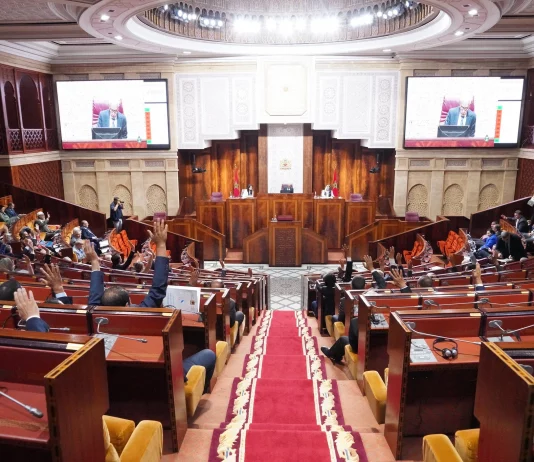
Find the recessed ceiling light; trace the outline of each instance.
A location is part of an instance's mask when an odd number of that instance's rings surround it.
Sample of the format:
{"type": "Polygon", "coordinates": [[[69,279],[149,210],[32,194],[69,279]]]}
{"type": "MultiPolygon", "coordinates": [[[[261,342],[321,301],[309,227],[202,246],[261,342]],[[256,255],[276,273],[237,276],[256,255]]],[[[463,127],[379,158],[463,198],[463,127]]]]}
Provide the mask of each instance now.
{"type": "Polygon", "coordinates": [[[478,15],[478,10],[476,9],[472,9],[468,11],[468,13],[470,16],[474,16],[478,15]]]}
{"type": "Polygon", "coordinates": [[[120,41],[124,38],[122,36],[118,35],[114,37],[116,38],[115,39],[119,41],[120,41]]]}
{"type": "Polygon", "coordinates": [[[464,32],[462,31],[456,31],[454,35],[456,36],[460,36],[464,34],[464,32]]]}
{"type": "Polygon", "coordinates": [[[393,51],[390,49],[382,49],[384,50],[382,51],[387,53],[393,51]]]}
{"type": "Polygon", "coordinates": [[[183,51],[183,55],[184,54],[188,55],[191,54],[191,51],[183,51]]]}
{"type": "Polygon", "coordinates": [[[106,14],[102,14],[101,17],[101,21],[108,21],[110,18],[110,16],[106,14]]]}

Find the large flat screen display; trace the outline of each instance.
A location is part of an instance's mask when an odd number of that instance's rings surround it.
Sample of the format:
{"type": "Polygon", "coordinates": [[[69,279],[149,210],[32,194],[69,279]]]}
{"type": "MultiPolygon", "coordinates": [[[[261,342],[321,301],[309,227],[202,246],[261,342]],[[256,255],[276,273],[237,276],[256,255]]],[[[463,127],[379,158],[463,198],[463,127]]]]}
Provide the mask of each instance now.
{"type": "Polygon", "coordinates": [[[517,147],[520,133],[521,113],[524,88],[524,77],[407,77],[404,148],[508,148],[517,147]]]}
{"type": "Polygon", "coordinates": [[[104,81],[57,81],[57,90],[62,142],[63,149],[170,149],[167,80],[106,80],[104,81]]]}

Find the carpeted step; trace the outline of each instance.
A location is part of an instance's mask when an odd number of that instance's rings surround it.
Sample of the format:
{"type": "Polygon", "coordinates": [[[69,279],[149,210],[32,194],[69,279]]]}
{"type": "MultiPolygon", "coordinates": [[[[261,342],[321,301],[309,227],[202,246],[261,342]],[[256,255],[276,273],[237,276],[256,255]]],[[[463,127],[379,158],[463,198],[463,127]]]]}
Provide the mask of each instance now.
{"type": "Polygon", "coordinates": [[[249,353],[269,355],[295,355],[318,354],[319,351],[317,339],[315,337],[307,336],[302,336],[274,337],[257,335],[252,338],[251,348],[249,353]]]}
{"type": "Polygon", "coordinates": [[[313,375],[317,379],[322,379],[326,378],[325,358],[315,355],[311,356],[297,355],[274,355],[270,353],[267,355],[247,355],[244,361],[241,377],[251,378],[286,379],[311,379],[313,375]]]}
{"type": "Polygon", "coordinates": [[[261,430],[246,430],[238,431],[222,430],[214,430],[210,452],[209,462],[220,461],[222,455],[227,458],[243,453],[244,457],[239,459],[257,462],[331,461],[342,462],[352,461],[369,462],[360,433],[343,431],[335,432],[314,431],[296,432],[292,431],[276,430],[265,431],[261,430]]]}

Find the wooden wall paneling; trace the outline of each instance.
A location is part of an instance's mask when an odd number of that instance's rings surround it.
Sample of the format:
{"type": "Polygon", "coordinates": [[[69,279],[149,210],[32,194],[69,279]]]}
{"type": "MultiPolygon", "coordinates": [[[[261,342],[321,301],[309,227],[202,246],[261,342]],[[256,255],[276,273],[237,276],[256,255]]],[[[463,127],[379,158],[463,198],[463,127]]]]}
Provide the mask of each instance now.
{"type": "Polygon", "coordinates": [[[61,161],[53,161],[49,162],[29,164],[11,168],[16,169],[12,177],[14,184],[28,190],[49,196],[64,199],[63,178],[61,168],[61,161]]]}
{"type": "Polygon", "coordinates": [[[318,234],[311,229],[303,228],[302,231],[302,264],[326,264],[328,261],[328,245],[327,240],[325,237],[318,234]]]}
{"type": "Polygon", "coordinates": [[[347,200],[345,207],[345,235],[348,235],[373,222],[374,222],[376,213],[376,201],[348,202],[347,200]]]}
{"type": "Polygon", "coordinates": [[[226,234],[228,247],[232,249],[242,249],[244,238],[256,232],[256,199],[232,199],[227,201],[226,207],[227,213],[227,222],[228,230],[226,234]]]}
{"type": "Polygon", "coordinates": [[[256,202],[257,224],[257,229],[267,228],[268,225],[273,216],[272,216],[270,208],[270,200],[268,195],[262,193],[257,196],[256,202]]]}
{"type": "Polygon", "coordinates": [[[258,168],[259,164],[258,157],[258,131],[242,131],[241,136],[240,159],[241,171],[244,172],[243,181],[243,188],[247,187],[251,183],[255,195],[257,195],[259,191],[259,173],[258,168]]]}
{"type": "Polygon", "coordinates": [[[375,221],[369,225],[364,227],[359,230],[352,233],[344,239],[349,248],[349,254],[353,260],[361,261],[365,255],[369,254],[369,242],[377,240],[378,222],[375,221]]]}
{"type": "Polygon", "coordinates": [[[310,193],[309,198],[302,199],[299,203],[299,217],[303,224],[303,228],[307,228],[313,231],[313,226],[314,222],[313,220],[314,206],[314,202],[313,197],[310,193]]]}
{"type": "MultiPolygon", "coordinates": [[[[518,169],[515,193],[515,199],[521,198],[526,196],[530,196],[534,195],[534,160],[530,159],[518,158],[518,169]]],[[[534,109],[534,102],[533,107],[534,109]]]]}
{"type": "MultiPolygon", "coordinates": [[[[336,141],[332,143],[332,162],[337,164],[339,196],[348,200],[351,192],[357,192],[359,191],[354,191],[356,178],[353,174],[353,169],[357,162],[356,157],[356,149],[359,144],[353,141],[336,141]]],[[[331,177],[333,174],[334,166],[332,164],[331,171],[331,177]]],[[[329,182],[332,183],[332,177],[329,182]]]]}
{"type": "Polygon", "coordinates": [[[197,219],[200,223],[205,225],[222,234],[226,234],[226,222],[225,218],[226,214],[225,209],[225,202],[199,201],[197,203],[197,219]]]}
{"type": "Polygon", "coordinates": [[[268,263],[269,259],[269,232],[267,227],[266,227],[243,239],[243,263],[251,263],[255,264],[268,263]]]}
{"type": "Polygon", "coordinates": [[[267,134],[267,124],[261,124],[260,127],[258,139],[258,193],[268,193],[268,163],[267,134]]]}
{"type": "MultiPolygon", "coordinates": [[[[393,200],[394,191],[395,183],[395,150],[383,150],[381,169],[380,173],[378,174],[380,177],[379,188],[378,192],[380,196],[387,197],[393,200]]],[[[371,199],[378,200],[378,196],[371,199]]]]}
{"type": "Polygon", "coordinates": [[[299,196],[294,196],[291,194],[280,194],[282,195],[271,196],[271,206],[270,208],[272,216],[285,215],[289,215],[293,216],[293,220],[300,220],[301,218],[298,213],[298,202],[300,198],[299,196]]]}
{"type": "Polygon", "coordinates": [[[331,151],[332,148],[331,143],[331,135],[329,131],[314,131],[313,142],[313,168],[312,193],[320,194],[321,191],[329,181],[327,173],[329,171],[331,151]]]}
{"type": "Polygon", "coordinates": [[[308,194],[312,194],[313,172],[313,132],[310,124],[304,124],[303,161],[303,176],[303,193],[308,194]]]}
{"type": "Polygon", "coordinates": [[[340,249],[343,243],[344,233],[344,213],[345,201],[342,199],[315,199],[314,216],[314,230],[319,234],[324,235],[327,239],[329,249],[340,249]]]}
{"type": "Polygon", "coordinates": [[[292,222],[273,222],[269,224],[269,266],[280,266],[284,267],[301,266],[302,262],[302,251],[301,247],[302,223],[294,221],[292,222]]]}
{"type": "Polygon", "coordinates": [[[378,231],[377,238],[381,239],[385,237],[394,235],[405,231],[404,226],[400,220],[394,219],[386,219],[378,221],[378,231]]]}
{"type": "Polygon", "coordinates": [[[521,210],[530,218],[528,215],[532,212],[530,207],[527,203],[530,199],[530,194],[529,197],[525,197],[517,199],[514,201],[507,203],[472,214],[470,221],[469,231],[472,236],[481,236],[485,233],[491,222],[502,215],[513,216],[514,211],[517,209],[521,210]]]}

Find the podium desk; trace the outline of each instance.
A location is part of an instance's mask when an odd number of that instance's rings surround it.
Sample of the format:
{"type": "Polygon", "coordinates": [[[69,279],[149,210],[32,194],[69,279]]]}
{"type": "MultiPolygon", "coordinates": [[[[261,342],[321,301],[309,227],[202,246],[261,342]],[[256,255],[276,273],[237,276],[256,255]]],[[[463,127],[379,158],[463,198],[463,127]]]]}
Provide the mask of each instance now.
{"type": "Polygon", "coordinates": [[[0,332],[0,390],[12,397],[42,412],[43,418],[38,418],[4,397],[0,397],[0,461],[62,462],[76,461],[81,462],[105,461],[102,417],[109,408],[104,342],[100,339],[77,335],[16,331],[9,328],[0,332]]]}
{"type": "Polygon", "coordinates": [[[316,198],[314,201],[314,231],[319,234],[327,238],[327,244],[329,249],[339,249],[342,247],[344,240],[345,205],[346,201],[340,198],[316,198]]]}
{"type": "Polygon", "coordinates": [[[302,222],[296,221],[282,221],[278,222],[269,222],[269,234],[268,238],[269,246],[269,266],[278,266],[289,267],[296,266],[300,267],[302,264],[302,222]]]}

